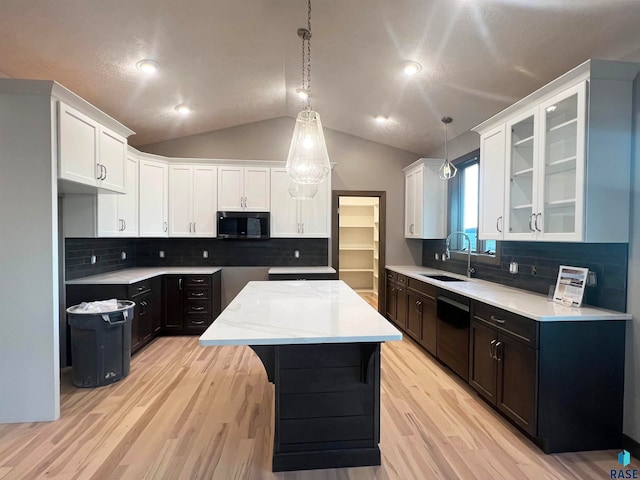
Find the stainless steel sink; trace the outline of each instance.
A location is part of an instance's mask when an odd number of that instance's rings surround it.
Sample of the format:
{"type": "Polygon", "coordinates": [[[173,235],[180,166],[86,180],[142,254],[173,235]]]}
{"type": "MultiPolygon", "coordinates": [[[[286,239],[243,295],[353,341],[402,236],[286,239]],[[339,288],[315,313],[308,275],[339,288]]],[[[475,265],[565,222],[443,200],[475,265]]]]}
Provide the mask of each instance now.
{"type": "Polygon", "coordinates": [[[420,275],[437,280],[447,282],[459,282],[466,281],[463,279],[449,276],[445,275],[433,274],[420,274],[420,275]]]}

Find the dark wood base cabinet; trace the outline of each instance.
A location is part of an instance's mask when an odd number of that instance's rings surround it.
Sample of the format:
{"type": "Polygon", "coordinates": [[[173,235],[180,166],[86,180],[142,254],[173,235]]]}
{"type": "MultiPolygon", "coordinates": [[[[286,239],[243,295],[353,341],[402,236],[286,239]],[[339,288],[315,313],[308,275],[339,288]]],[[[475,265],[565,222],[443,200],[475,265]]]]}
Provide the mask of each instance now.
{"type": "Polygon", "coordinates": [[[221,312],[221,273],[217,272],[211,275],[165,275],[163,279],[163,296],[164,302],[162,331],[168,334],[202,334],[221,312]]]}
{"type": "Polygon", "coordinates": [[[623,403],[625,321],[573,321],[539,322],[474,301],[474,315],[471,324],[469,383],[480,395],[531,437],[547,453],[612,449],[621,448],[623,403]]]}
{"type": "MultiPolygon", "coordinates": [[[[67,285],[66,290],[66,304],[70,306],[85,302],[110,299],[127,299],[135,302],[134,314],[131,320],[131,353],[134,353],[153,340],[159,331],[162,317],[161,302],[162,296],[161,277],[154,278],[127,285],[120,284],[116,285],[104,284],[87,284],[67,285]]],[[[72,359],[68,356],[66,365],[71,365],[72,359]]],[[[70,342],[66,343],[70,348],[70,342]]]]}
{"type": "Polygon", "coordinates": [[[279,345],[251,346],[264,365],[269,381],[275,384],[275,426],[272,468],[274,472],[283,471],[350,467],[380,465],[381,457],[379,448],[380,434],[380,343],[343,343],[337,344],[279,345]]]}

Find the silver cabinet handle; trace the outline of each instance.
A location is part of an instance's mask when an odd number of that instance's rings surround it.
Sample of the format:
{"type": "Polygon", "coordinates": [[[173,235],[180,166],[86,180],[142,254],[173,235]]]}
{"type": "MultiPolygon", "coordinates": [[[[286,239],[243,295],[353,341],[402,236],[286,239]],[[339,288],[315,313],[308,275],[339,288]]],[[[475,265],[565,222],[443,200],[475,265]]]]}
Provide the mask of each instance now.
{"type": "Polygon", "coordinates": [[[301,223],[301,233],[304,233],[304,223],[301,223]]]}
{"type": "Polygon", "coordinates": [[[494,348],[497,341],[495,339],[490,342],[490,351],[489,356],[494,359],[496,359],[494,352],[494,348]]]}
{"type": "Polygon", "coordinates": [[[538,232],[542,232],[538,225],[539,220],[541,217],[542,213],[539,213],[535,215],[535,222],[534,224],[535,228],[538,232]]]}
{"type": "Polygon", "coordinates": [[[179,285],[179,290],[182,290],[183,288],[183,279],[181,278],[179,278],[178,287],[179,285]]]}
{"type": "Polygon", "coordinates": [[[204,283],[205,280],[203,279],[193,279],[192,281],[195,283],[204,283]]]}
{"type": "Polygon", "coordinates": [[[500,234],[503,231],[500,225],[501,221],[503,220],[503,216],[499,216],[496,221],[496,229],[500,234]]]}
{"type": "Polygon", "coordinates": [[[300,224],[298,221],[297,226],[297,233],[300,233],[300,224]]]}
{"type": "Polygon", "coordinates": [[[196,222],[193,222],[193,233],[197,233],[196,228],[196,222]]]}
{"type": "Polygon", "coordinates": [[[502,361],[502,354],[501,347],[503,344],[502,342],[498,341],[495,345],[495,351],[496,353],[495,358],[498,362],[502,361]]]}
{"type": "Polygon", "coordinates": [[[118,231],[123,231],[123,222],[122,224],[123,220],[122,219],[118,219],[119,223],[119,226],[118,231]]]}
{"type": "Polygon", "coordinates": [[[202,297],[206,294],[203,292],[194,292],[190,295],[193,297],[202,297]]]}
{"type": "Polygon", "coordinates": [[[190,222],[189,225],[189,229],[191,234],[193,231],[193,222],[190,222]]]}
{"type": "Polygon", "coordinates": [[[205,307],[203,306],[192,306],[192,311],[201,311],[205,309],[205,307]]]}
{"type": "Polygon", "coordinates": [[[163,231],[166,232],[168,231],[168,222],[165,221],[164,223],[163,221],[164,225],[163,231]]]}
{"type": "Polygon", "coordinates": [[[536,231],[534,227],[533,226],[533,221],[536,214],[534,213],[529,217],[528,224],[530,231],[534,232],[536,231]]]}
{"type": "Polygon", "coordinates": [[[496,317],[492,315],[491,314],[490,319],[493,321],[501,324],[505,324],[506,322],[506,320],[503,320],[496,317]]]}
{"type": "Polygon", "coordinates": [[[195,325],[200,325],[204,324],[204,321],[192,321],[191,323],[195,325]]]}
{"type": "Polygon", "coordinates": [[[101,180],[102,172],[101,166],[98,162],[96,165],[96,178],[97,180],[101,180]]]}
{"type": "Polygon", "coordinates": [[[102,165],[103,170],[104,168],[104,174],[103,179],[104,181],[107,177],[108,172],[107,171],[107,167],[104,165],[102,165]]]}
{"type": "Polygon", "coordinates": [[[98,169],[99,174],[98,172],[97,180],[102,180],[106,179],[106,170],[104,166],[104,165],[97,163],[96,165],[98,169]]]}

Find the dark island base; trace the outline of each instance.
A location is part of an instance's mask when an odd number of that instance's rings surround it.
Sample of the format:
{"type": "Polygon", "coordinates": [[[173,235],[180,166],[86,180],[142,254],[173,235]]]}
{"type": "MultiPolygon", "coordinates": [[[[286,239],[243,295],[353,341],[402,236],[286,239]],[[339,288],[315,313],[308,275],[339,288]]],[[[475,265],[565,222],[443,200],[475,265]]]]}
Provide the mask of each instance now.
{"type": "Polygon", "coordinates": [[[284,471],[381,465],[381,457],[378,445],[380,438],[380,343],[342,343],[337,344],[280,345],[272,346],[250,346],[263,362],[269,381],[275,384],[275,427],[272,471],[284,471]]]}

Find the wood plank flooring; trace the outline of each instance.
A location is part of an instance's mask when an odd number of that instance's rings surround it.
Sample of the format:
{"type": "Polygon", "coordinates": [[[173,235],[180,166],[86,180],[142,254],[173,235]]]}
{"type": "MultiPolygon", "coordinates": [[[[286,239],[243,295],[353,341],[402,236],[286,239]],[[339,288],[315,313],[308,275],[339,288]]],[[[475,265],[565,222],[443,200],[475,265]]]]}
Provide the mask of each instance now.
{"type": "Polygon", "coordinates": [[[61,479],[65,480],[176,479],[386,480],[399,479],[609,479],[609,470],[617,467],[616,452],[606,451],[571,454],[545,455],[476,396],[470,388],[409,340],[384,344],[382,353],[381,428],[382,466],[345,469],[279,473],[271,473],[273,422],[273,386],[269,384],[260,361],[248,347],[199,347],[196,337],[161,337],[134,357],[130,376],[116,384],[96,389],[79,389],[72,386],[69,371],[62,375],[61,419],[56,422],[0,425],[0,480],[61,479]]]}

